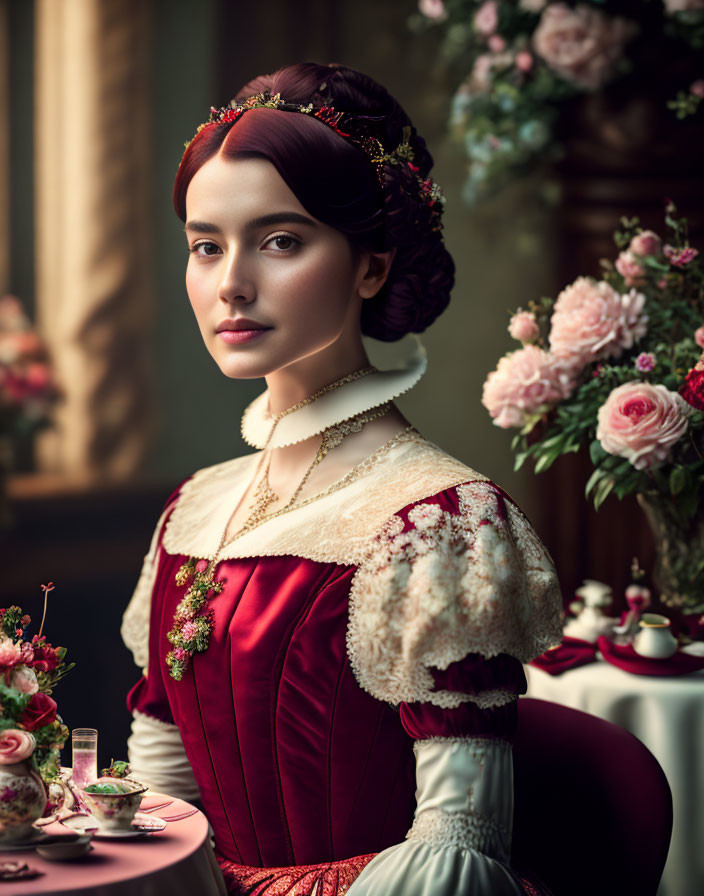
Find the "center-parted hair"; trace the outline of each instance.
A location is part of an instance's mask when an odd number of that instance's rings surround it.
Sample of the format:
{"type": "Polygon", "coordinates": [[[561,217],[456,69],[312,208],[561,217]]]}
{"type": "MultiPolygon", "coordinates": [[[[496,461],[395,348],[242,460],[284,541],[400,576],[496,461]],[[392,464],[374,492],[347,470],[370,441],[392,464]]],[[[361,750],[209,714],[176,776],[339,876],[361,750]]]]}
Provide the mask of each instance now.
{"type": "Polygon", "coordinates": [[[385,341],[395,341],[410,332],[423,332],[447,306],[454,280],[454,265],[427,204],[418,200],[417,176],[428,177],[433,161],[422,137],[417,135],[407,114],[385,88],[365,75],[346,67],[301,63],[255,79],[243,87],[234,98],[238,103],[255,94],[279,94],[287,103],[321,105],[332,104],[336,110],[381,119],[381,143],[389,151],[403,142],[409,127],[414,170],[405,165],[385,166],[382,185],[367,154],[313,116],[267,108],[251,108],[236,121],[203,128],[188,145],[177,173],[173,197],[177,214],[186,221],[186,191],[195,172],[215,154],[232,159],[256,157],[268,159],[305,209],[317,219],[345,234],[355,247],[374,252],[397,249],[386,284],[375,297],[362,303],[361,326],[363,334],[385,341]]]}

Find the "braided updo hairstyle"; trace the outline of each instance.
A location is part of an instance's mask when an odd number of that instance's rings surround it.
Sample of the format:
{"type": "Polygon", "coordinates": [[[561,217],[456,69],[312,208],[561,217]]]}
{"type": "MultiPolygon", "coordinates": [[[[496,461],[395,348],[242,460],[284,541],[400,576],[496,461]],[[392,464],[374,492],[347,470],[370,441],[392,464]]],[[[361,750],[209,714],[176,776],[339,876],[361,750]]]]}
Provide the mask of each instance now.
{"type": "Polygon", "coordinates": [[[390,153],[407,138],[413,153],[415,172],[407,165],[383,165],[383,188],[375,168],[366,153],[312,116],[265,108],[250,109],[236,121],[202,129],[187,147],[174,184],[174,205],[181,220],[186,220],[186,191],[195,172],[217,152],[226,158],[264,157],[271,162],[308,213],[346,235],[354,247],[373,252],[397,249],[388,278],[380,293],[362,303],[361,329],[364,334],[385,341],[395,341],[410,332],[422,333],[448,305],[454,280],[454,266],[428,204],[420,201],[417,176],[427,178],[434,162],[422,137],[417,134],[407,114],[383,86],[361,73],[345,67],[304,63],[288,66],[248,82],[234,98],[238,103],[258,93],[280,94],[283,101],[296,104],[331,105],[338,111],[371,117],[385,149],[390,153]]]}

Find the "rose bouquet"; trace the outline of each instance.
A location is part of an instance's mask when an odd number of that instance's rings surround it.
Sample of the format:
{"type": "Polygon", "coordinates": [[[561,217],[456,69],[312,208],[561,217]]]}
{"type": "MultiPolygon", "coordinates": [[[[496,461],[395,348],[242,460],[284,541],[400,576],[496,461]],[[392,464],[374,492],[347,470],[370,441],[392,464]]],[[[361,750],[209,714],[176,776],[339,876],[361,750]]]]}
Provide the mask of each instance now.
{"type": "Polygon", "coordinates": [[[17,436],[29,433],[46,421],[52,406],[58,396],[58,391],[53,381],[47,358],[46,348],[33,328],[18,299],[10,295],[0,297],[0,435],[17,436]]]}
{"type": "Polygon", "coordinates": [[[440,61],[457,87],[452,104],[451,127],[464,143],[469,164],[464,194],[471,204],[502,187],[509,179],[542,163],[558,160],[563,153],[558,126],[563,105],[582,94],[598,92],[630,77],[632,84],[625,87],[635,93],[648,92],[643,76],[652,71],[654,53],[658,58],[657,76],[662,80],[664,70],[672,64],[673,76],[666,78],[665,90],[677,94],[664,102],[681,119],[704,109],[704,80],[687,72],[699,72],[696,61],[704,46],[704,0],[587,0],[575,3],[526,0],[419,0],[419,12],[411,18],[411,27],[420,32],[432,29],[441,32],[440,61]]]}
{"type": "Polygon", "coordinates": [[[602,259],[602,278],[580,276],[557,297],[532,302],[512,316],[508,331],[523,347],[504,356],[484,384],[482,401],[498,427],[520,429],[513,441],[517,470],[530,457],[537,473],[549,468],[559,455],[588,448],[594,470],[585,487],[597,510],[609,495],[637,495],[661,541],[659,583],[662,601],[690,613],[704,613],[704,281],[703,261],[697,249],[688,245],[686,219],[676,219],[674,204],[667,202],[665,222],[672,234],[666,242],[655,232],[640,229],[638,219],[621,219],[622,229],[614,234],[619,253],[615,259],[602,259]]]}
{"type": "MultiPolygon", "coordinates": [[[[46,783],[59,776],[60,766],[60,753],[70,732],[57,713],[57,705],[51,696],[54,687],[76,664],[65,662],[66,648],[53,647],[40,632],[29,639],[25,633],[31,620],[18,606],[0,609],[0,767],[28,760],[46,783]]],[[[44,587],[46,593],[52,585],[44,587]]]]}

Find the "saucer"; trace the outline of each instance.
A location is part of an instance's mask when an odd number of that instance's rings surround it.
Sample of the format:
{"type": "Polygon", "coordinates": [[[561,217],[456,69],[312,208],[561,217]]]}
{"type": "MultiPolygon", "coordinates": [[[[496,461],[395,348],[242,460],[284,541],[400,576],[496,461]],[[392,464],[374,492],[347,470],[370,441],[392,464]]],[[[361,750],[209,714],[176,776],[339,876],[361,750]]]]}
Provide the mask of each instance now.
{"type": "Polygon", "coordinates": [[[95,818],[91,816],[77,815],[63,821],[64,825],[79,833],[93,832],[93,836],[97,839],[127,839],[161,831],[166,828],[167,823],[161,818],[137,812],[132,822],[130,829],[110,829],[101,827],[95,818]]]}
{"type": "Polygon", "coordinates": [[[43,831],[36,828],[33,828],[31,833],[28,838],[16,843],[0,843],[0,852],[10,852],[18,850],[31,849],[49,836],[43,831]]]}

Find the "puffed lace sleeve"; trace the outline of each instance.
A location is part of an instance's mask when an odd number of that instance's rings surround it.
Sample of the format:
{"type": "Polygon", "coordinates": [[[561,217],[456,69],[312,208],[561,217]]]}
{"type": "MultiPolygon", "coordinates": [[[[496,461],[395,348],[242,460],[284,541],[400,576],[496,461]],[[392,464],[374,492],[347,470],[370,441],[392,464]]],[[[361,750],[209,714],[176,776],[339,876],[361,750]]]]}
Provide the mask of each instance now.
{"type": "Polygon", "coordinates": [[[562,601],[552,561],[524,515],[498,487],[487,481],[468,482],[405,508],[386,521],[358,568],[351,588],[347,651],[358,683],[373,696],[400,707],[403,725],[415,741],[417,804],[414,819],[405,841],[382,851],[366,867],[349,890],[349,896],[455,896],[515,896],[524,892],[510,865],[513,806],[513,768],[510,718],[514,718],[523,662],[527,662],[561,640],[562,601]]]}
{"type": "Polygon", "coordinates": [[[142,676],[128,694],[127,706],[132,715],[131,733],[127,742],[128,758],[133,776],[154,789],[189,801],[198,800],[200,795],[190,764],[186,756],[178,726],[174,722],[164,684],[161,666],[157,659],[150,663],[150,653],[155,649],[156,639],[150,637],[150,624],[161,543],[168,518],[175,507],[183,482],[168,499],[156,525],[149,549],[145,557],[137,584],[123,618],[121,633],[125,644],[132,651],[136,664],[142,669],[142,676]]]}

